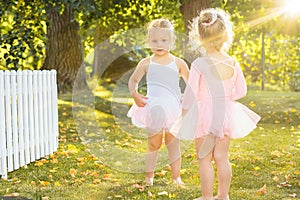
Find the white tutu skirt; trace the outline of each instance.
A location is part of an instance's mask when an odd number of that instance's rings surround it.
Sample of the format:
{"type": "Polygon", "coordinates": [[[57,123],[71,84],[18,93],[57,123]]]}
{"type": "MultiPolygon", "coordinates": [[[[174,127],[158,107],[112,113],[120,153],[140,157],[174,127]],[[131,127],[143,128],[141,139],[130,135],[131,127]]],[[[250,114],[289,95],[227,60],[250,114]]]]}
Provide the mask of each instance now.
{"type": "Polygon", "coordinates": [[[167,97],[148,97],[146,106],[142,107],[139,107],[134,103],[126,115],[131,118],[133,124],[138,127],[147,129],[150,134],[154,134],[160,132],[164,130],[169,132],[174,124],[179,118],[181,114],[181,107],[180,103],[177,98],[167,97]]]}

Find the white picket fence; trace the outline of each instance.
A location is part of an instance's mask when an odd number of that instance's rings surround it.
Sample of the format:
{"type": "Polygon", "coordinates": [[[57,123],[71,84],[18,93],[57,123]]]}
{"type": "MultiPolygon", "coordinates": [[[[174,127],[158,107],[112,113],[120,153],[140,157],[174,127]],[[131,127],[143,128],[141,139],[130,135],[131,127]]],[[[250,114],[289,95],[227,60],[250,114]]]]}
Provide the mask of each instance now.
{"type": "Polygon", "coordinates": [[[21,71],[0,71],[0,176],[7,179],[7,173],[17,169],[27,164],[50,154],[57,150],[58,144],[58,117],[57,98],[56,71],[36,70],[32,71],[25,70],[21,71]]]}

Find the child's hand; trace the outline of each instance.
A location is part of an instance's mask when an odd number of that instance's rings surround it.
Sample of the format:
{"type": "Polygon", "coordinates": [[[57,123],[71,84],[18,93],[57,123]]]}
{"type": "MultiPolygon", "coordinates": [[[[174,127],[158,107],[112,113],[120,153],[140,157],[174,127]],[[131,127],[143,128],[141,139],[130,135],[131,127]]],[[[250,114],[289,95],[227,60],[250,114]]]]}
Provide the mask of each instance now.
{"type": "Polygon", "coordinates": [[[139,107],[143,107],[147,104],[146,100],[148,99],[147,97],[143,95],[138,93],[139,92],[134,92],[132,95],[133,99],[134,97],[135,104],[139,107]]]}

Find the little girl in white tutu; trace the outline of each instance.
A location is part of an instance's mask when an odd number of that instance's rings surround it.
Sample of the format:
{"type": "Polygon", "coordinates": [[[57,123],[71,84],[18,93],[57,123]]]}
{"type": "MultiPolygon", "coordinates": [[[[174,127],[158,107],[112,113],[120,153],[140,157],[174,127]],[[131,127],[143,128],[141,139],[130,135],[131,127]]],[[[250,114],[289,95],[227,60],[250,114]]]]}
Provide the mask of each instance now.
{"type": "Polygon", "coordinates": [[[127,115],[132,119],[132,123],[138,127],[146,128],[148,132],[148,143],[146,157],[146,183],[153,186],[154,171],[159,150],[162,144],[164,133],[166,148],[167,146],[173,181],[180,186],[184,186],[180,178],[180,172],[181,158],[179,139],[170,133],[171,128],[181,115],[181,94],[179,84],[180,74],[187,82],[189,70],[186,63],[181,59],[171,54],[170,50],[174,44],[175,37],[173,25],[166,19],[158,19],[151,22],[148,28],[148,39],[153,55],[140,61],[129,80],[128,85],[131,94],[134,99],[135,103],[129,110],[127,115]],[[147,83],[147,94],[145,97],[137,91],[138,84],[144,75],[146,75],[147,83]]]}

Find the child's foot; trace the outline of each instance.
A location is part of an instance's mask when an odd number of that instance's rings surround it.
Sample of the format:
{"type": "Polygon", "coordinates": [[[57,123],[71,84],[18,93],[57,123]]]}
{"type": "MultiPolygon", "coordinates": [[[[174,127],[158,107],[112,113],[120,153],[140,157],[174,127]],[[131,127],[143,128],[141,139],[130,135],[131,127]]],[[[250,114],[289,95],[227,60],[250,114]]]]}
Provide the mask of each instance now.
{"type": "Polygon", "coordinates": [[[186,188],[185,187],[184,181],[183,183],[180,177],[179,177],[175,179],[173,179],[173,183],[182,188],[186,188]]]}
{"type": "Polygon", "coordinates": [[[200,198],[193,199],[196,200],[215,200],[215,198],[210,198],[198,197],[200,198]]]}
{"type": "Polygon", "coordinates": [[[151,186],[153,186],[153,179],[155,178],[151,177],[146,177],[145,179],[146,185],[151,186]]]}
{"type": "Polygon", "coordinates": [[[215,198],[214,196],[214,200],[230,200],[229,197],[227,197],[221,198],[216,196],[215,198]]]}

